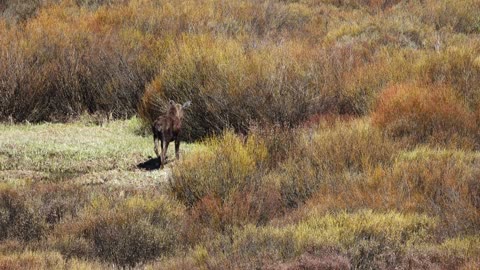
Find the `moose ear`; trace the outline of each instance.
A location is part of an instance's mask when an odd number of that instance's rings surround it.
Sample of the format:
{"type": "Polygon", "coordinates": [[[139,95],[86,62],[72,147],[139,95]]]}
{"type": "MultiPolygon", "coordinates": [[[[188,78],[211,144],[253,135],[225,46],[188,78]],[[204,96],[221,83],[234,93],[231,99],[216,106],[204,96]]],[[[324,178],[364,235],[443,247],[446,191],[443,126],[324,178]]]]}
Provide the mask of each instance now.
{"type": "Polygon", "coordinates": [[[174,101],[170,99],[169,102],[170,105],[174,105],[176,103],[174,101]]]}
{"type": "Polygon", "coordinates": [[[185,102],[182,106],[183,109],[187,108],[191,105],[191,101],[186,101],[188,102],[185,102]]]}

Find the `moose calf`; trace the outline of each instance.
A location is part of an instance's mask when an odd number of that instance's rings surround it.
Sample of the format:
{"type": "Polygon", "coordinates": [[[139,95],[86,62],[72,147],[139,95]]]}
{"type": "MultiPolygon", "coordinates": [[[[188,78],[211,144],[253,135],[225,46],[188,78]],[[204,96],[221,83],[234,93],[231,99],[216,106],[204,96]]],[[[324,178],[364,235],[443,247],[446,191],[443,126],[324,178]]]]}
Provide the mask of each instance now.
{"type": "Polygon", "coordinates": [[[156,154],[160,161],[160,168],[163,168],[166,160],[166,155],[169,143],[172,141],[175,141],[175,153],[177,160],[179,157],[179,153],[180,141],[179,134],[181,130],[182,121],[184,114],[183,110],[191,105],[190,100],[182,105],[170,100],[169,103],[169,107],[167,113],[158,117],[152,124],[152,128],[154,140],[154,150],[156,154]],[[160,139],[161,145],[162,150],[160,155],[158,151],[158,143],[160,139]]]}

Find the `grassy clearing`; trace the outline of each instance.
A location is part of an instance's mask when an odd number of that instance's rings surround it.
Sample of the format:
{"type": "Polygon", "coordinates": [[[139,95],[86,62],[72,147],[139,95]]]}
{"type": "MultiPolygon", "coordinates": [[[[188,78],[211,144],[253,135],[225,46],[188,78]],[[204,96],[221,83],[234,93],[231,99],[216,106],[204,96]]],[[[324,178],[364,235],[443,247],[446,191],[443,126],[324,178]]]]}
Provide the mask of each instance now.
{"type": "Polygon", "coordinates": [[[145,138],[135,135],[132,125],[136,119],[129,122],[114,122],[106,127],[96,126],[86,126],[82,123],[70,124],[62,124],[22,125],[18,126],[4,125],[0,127],[2,139],[1,145],[2,149],[2,170],[30,170],[56,173],[81,173],[114,169],[127,170],[150,154],[151,143],[145,138]]]}
{"type": "MultiPolygon", "coordinates": [[[[72,180],[84,183],[96,183],[109,182],[113,184],[128,184],[133,185],[136,178],[157,183],[167,177],[163,172],[155,171],[148,172],[137,169],[137,164],[147,161],[154,156],[153,143],[149,136],[143,136],[139,135],[142,129],[138,119],[134,118],[126,121],[114,121],[102,126],[96,125],[87,121],[64,124],[44,124],[0,125],[0,180],[14,182],[32,180],[72,180]]],[[[194,146],[187,144],[182,144],[182,152],[188,151],[194,146]]],[[[173,144],[168,151],[171,160],[174,156],[174,149],[173,144]]]]}

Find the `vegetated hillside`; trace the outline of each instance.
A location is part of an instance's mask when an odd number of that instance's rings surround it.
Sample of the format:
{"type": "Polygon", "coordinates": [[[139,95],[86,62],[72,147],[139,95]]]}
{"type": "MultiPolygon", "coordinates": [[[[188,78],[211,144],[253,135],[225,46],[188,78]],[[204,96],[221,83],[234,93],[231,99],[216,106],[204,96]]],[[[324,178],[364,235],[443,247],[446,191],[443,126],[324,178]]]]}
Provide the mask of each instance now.
{"type": "MultiPolygon", "coordinates": [[[[153,152],[151,139],[137,134],[141,127],[139,120],[116,121],[100,126],[84,120],[71,124],[0,125],[0,267],[6,269],[104,269],[128,266],[151,269],[388,269],[392,266],[403,269],[478,269],[480,252],[479,171],[480,156],[478,152],[459,148],[407,147],[386,136],[367,119],[339,119],[332,117],[309,127],[286,130],[278,126],[252,130],[247,140],[229,131],[196,144],[183,145],[181,160],[167,163],[168,170],[147,171],[136,168],[136,164],[146,161],[153,152]]],[[[175,158],[172,150],[168,158],[175,158]]]]}
{"type": "Polygon", "coordinates": [[[480,125],[480,0],[427,0],[423,1],[373,0],[226,1],[216,0],[6,0],[0,6],[0,120],[9,121],[0,127],[0,268],[101,269],[127,266],[161,269],[480,269],[480,125]],[[185,147],[181,160],[170,163],[168,171],[142,171],[134,166],[154,155],[152,138],[144,136],[144,125],[163,111],[168,98],[180,102],[191,100],[192,106],[186,114],[185,139],[203,139],[185,147]],[[67,124],[20,124],[24,122],[76,122],[67,124]],[[127,118],[137,114],[141,119],[109,121],[100,119],[127,118]],[[166,184],[166,177],[171,177],[172,185],[166,184]]]}

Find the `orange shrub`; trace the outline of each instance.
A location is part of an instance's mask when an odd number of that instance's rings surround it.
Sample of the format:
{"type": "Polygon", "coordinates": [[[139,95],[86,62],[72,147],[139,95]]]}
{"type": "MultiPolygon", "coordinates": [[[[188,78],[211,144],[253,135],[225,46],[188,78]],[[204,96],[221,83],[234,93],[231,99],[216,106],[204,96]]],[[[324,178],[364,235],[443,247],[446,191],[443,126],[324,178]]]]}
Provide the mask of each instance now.
{"type": "MultiPolygon", "coordinates": [[[[279,191],[271,184],[264,184],[257,189],[259,190],[253,190],[236,192],[228,199],[222,201],[220,198],[208,195],[204,197],[194,205],[190,212],[191,223],[189,226],[198,233],[198,231],[207,228],[216,232],[220,232],[226,234],[231,233],[232,229],[236,227],[241,227],[248,224],[265,225],[272,219],[276,217],[280,217],[284,212],[284,208],[281,202],[281,196],[279,191]],[[200,224],[203,228],[199,227],[200,224]]],[[[198,235],[194,238],[206,240],[204,236],[198,235]]]]}
{"type": "Polygon", "coordinates": [[[383,165],[369,171],[358,181],[350,181],[333,187],[323,186],[309,199],[305,208],[299,210],[300,215],[307,209],[313,208],[323,213],[345,209],[353,210],[366,208],[379,210],[396,209],[403,212],[425,213],[433,217],[438,217],[441,224],[436,233],[443,236],[474,233],[480,222],[480,205],[479,172],[474,166],[480,161],[480,157],[476,152],[460,150],[433,150],[426,147],[422,147],[409,151],[401,152],[395,159],[394,164],[387,166],[383,165]]]}
{"type": "Polygon", "coordinates": [[[480,59],[478,56],[480,53],[480,44],[471,43],[473,44],[462,44],[461,47],[449,47],[440,53],[430,53],[421,58],[416,66],[420,81],[427,83],[430,85],[440,86],[445,85],[451,87],[464,101],[467,104],[473,109],[480,106],[480,59]]]}
{"type": "Polygon", "coordinates": [[[460,33],[479,33],[480,29],[480,0],[445,0],[441,1],[435,0],[428,0],[424,2],[422,11],[420,15],[425,22],[433,24],[436,29],[448,28],[460,33]]]}
{"type": "Polygon", "coordinates": [[[379,97],[377,106],[372,116],[373,124],[381,128],[389,135],[396,138],[407,138],[409,143],[415,144],[420,143],[428,143],[444,145],[450,145],[454,144],[466,147],[471,147],[476,144],[476,127],[474,115],[460,98],[459,98],[451,88],[443,87],[425,87],[414,85],[394,85],[384,90],[379,97]]]}

